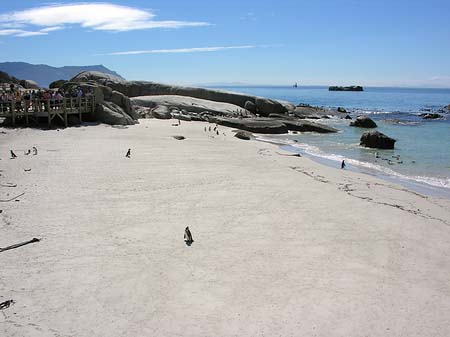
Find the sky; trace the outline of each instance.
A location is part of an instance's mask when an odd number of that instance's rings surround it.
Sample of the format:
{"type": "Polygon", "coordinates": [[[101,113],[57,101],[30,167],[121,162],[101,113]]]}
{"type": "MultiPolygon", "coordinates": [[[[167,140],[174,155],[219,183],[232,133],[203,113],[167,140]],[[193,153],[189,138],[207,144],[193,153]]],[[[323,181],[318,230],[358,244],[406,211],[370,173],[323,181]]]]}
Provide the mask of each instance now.
{"type": "Polygon", "coordinates": [[[270,85],[336,85],[450,87],[450,1],[446,0],[249,0],[165,0],[145,1],[137,0],[77,2],[71,1],[48,2],[31,0],[0,0],[0,62],[18,61],[55,66],[102,64],[130,80],[145,80],[176,84],[190,84],[233,83],[270,85]]]}

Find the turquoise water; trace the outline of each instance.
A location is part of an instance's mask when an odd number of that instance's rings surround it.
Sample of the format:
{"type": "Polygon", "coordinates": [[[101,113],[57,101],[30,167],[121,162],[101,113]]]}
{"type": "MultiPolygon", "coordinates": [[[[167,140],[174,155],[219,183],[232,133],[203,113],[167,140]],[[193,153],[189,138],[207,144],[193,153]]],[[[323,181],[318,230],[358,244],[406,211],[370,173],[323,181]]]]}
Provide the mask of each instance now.
{"type": "Polygon", "coordinates": [[[375,120],[378,125],[377,130],[397,140],[394,150],[378,150],[359,147],[359,140],[365,129],[349,127],[349,121],[341,119],[323,119],[318,122],[340,129],[339,133],[321,135],[310,133],[270,136],[269,138],[291,145],[287,149],[305,154],[325,162],[329,165],[340,167],[340,162],[345,159],[349,169],[377,175],[393,180],[397,180],[414,185],[415,189],[424,189],[433,194],[443,194],[450,197],[450,114],[446,114],[444,120],[423,120],[417,115],[426,111],[436,111],[450,104],[450,89],[372,88],[365,88],[365,92],[329,92],[326,87],[221,87],[220,89],[285,100],[295,104],[304,103],[331,108],[341,106],[351,112],[352,117],[364,114],[375,120]]]}

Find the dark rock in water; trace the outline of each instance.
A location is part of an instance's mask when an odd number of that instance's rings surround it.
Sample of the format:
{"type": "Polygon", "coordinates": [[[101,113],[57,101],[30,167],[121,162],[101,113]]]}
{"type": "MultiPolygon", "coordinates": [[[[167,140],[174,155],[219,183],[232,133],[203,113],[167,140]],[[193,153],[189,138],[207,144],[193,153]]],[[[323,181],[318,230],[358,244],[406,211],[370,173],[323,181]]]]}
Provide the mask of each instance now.
{"type": "Polygon", "coordinates": [[[368,117],[362,116],[358,116],[356,120],[355,121],[350,123],[350,127],[351,126],[366,128],[376,128],[377,126],[377,125],[373,120],[368,117]]]}
{"type": "Polygon", "coordinates": [[[377,131],[366,131],[361,137],[360,141],[360,145],[371,148],[388,149],[393,149],[395,144],[396,140],[389,137],[377,131]]]}
{"type": "Polygon", "coordinates": [[[250,101],[246,101],[244,105],[244,108],[252,113],[256,113],[257,112],[256,109],[256,104],[254,102],[250,101]]]}
{"type": "Polygon", "coordinates": [[[256,133],[271,134],[280,134],[289,132],[287,126],[283,123],[277,120],[265,118],[248,118],[244,119],[230,118],[222,118],[218,117],[216,118],[209,118],[210,122],[214,122],[220,125],[231,127],[252,132],[256,133]]]}
{"type": "Polygon", "coordinates": [[[345,118],[346,119],[351,120],[352,119],[350,115],[346,115],[345,118]]]}
{"type": "Polygon", "coordinates": [[[418,115],[420,116],[424,119],[438,119],[443,117],[442,115],[435,113],[424,113],[426,114],[422,114],[418,115]]]}
{"type": "Polygon", "coordinates": [[[347,110],[346,109],[342,107],[338,107],[337,110],[339,112],[343,113],[347,113],[347,110]]]}
{"type": "Polygon", "coordinates": [[[236,137],[243,140],[250,140],[253,136],[253,134],[251,132],[239,130],[239,132],[238,130],[234,136],[235,137],[236,137]]]}
{"type": "Polygon", "coordinates": [[[330,86],[329,89],[329,91],[362,91],[364,90],[362,86],[330,86]]]}
{"type": "Polygon", "coordinates": [[[154,118],[161,119],[171,119],[172,117],[172,116],[169,110],[166,106],[158,106],[152,110],[152,114],[154,118]]]}
{"type": "Polygon", "coordinates": [[[175,139],[178,140],[183,140],[186,138],[184,136],[176,135],[172,137],[175,139]]]}

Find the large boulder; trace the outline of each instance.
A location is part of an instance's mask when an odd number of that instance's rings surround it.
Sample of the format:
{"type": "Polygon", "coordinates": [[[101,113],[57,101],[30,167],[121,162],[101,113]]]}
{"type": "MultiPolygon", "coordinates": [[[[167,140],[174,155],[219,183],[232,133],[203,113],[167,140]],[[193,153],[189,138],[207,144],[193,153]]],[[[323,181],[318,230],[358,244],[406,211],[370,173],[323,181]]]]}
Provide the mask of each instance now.
{"type": "Polygon", "coordinates": [[[254,102],[250,101],[246,101],[244,105],[244,108],[252,113],[256,113],[257,112],[256,109],[256,104],[254,102]]]}
{"type": "Polygon", "coordinates": [[[23,80],[19,83],[26,89],[38,89],[40,88],[38,84],[35,81],[31,80],[23,80]]]}
{"type": "Polygon", "coordinates": [[[167,106],[157,106],[153,109],[152,110],[152,114],[154,118],[161,119],[171,119],[172,117],[172,116],[167,106]]]}
{"type": "Polygon", "coordinates": [[[278,134],[287,133],[288,129],[286,125],[279,121],[271,119],[261,118],[247,118],[243,119],[235,118],[218,118],[210,118],[210,122],[214,122],[220,125],[239,129],[251,132],[265,134],[278,134]]]}
{"type": "Polygon", "coordinates": [[[358,116],[355,121],[351,122],[350,125],[351,126],[366,128],[376,128],[377,126],[377,125],[373,120],[368,117],[364,116],[358,116]]]}
{"type": "Polygon", "coordinates": [[[294,120],[282,119],[279,121],[286,125],[289,131],[309,132],[326,133],[335,133],[340,131],[336,129],[329,126],[318,123],[313,122],[304,120],[294,120]]]}
{"type": "Polygon", "coordinates": [[[270,115],[271,114],[282,114],[287,112],[288,111],[286,107],[282,104],[281,103],[274,100],[263,98],[256,98],[255,104],[256,106],[256,112],[262,116],[266,117],[270,115]]]}
{"type": "Polygon", "coordinates": [[[395,144],[396,140],[385,135],[384,134],[377,131],[366,131],[361,137],[360,141],[360,145],[371,148],[388,149],[393,149],[395,144]]]}
{"type": "Polygon", "coordinates": [[[244,140],[250,140],[253,136],[253,134],[252,133],[247,131],[240,130],[235,133],[234,137],[244,140]]]}
{"type": "Polygon", "coordinates": [[[130,117],[121,107],[114,103],[105,101],[103,103],[97,104],[96,113],[96,120],[103,123],[113,125],[133,125],[138,123],[130,117]]]}
{"type": "Polygon", "coordinates": [[[49,88],[52,89],[57,89],[61,88],[64,84],[68,82],[69,81],[65,80],[61,79],[62,80],[57,80],[49,84],[49,88]]]}

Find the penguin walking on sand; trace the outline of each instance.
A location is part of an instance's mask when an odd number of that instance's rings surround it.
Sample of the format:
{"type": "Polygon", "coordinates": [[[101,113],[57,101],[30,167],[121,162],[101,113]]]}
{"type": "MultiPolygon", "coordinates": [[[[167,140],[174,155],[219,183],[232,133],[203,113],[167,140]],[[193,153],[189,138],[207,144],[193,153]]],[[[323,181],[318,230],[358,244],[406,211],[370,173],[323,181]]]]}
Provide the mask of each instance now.
{"type": "Polygon", "coordinates": [[[341,165],[341,169],[344,169],[346,165],[345,162],[345,160],[342,160],[341,165]]]}
{"type": "Polygon", "coordinates": [[[184,239],[187,244],[190,245],[193,241],[194,243],[193,237],[192,239],[192,235],[188,226],[185,229],[184,235],[184,239]]]}
{"type": "Polygon", "coordinates": [[[33,146],[32,148],[33,152],[33,155],[37,155],[38,153],[38,152],[37,148],[33,146]]]}
{"type": "Polygon", "coordinates": [[[126,157],[129,158],[131,158],[131,149],[128,149],[127,154],[126,152],[126,157]]]}
{"type": "Polygon", "coordinates": [[[17,155],[12,151],[14,150],[10,150],[11,158],[12,159],[18,158],[17,157],[17,155]]]}

